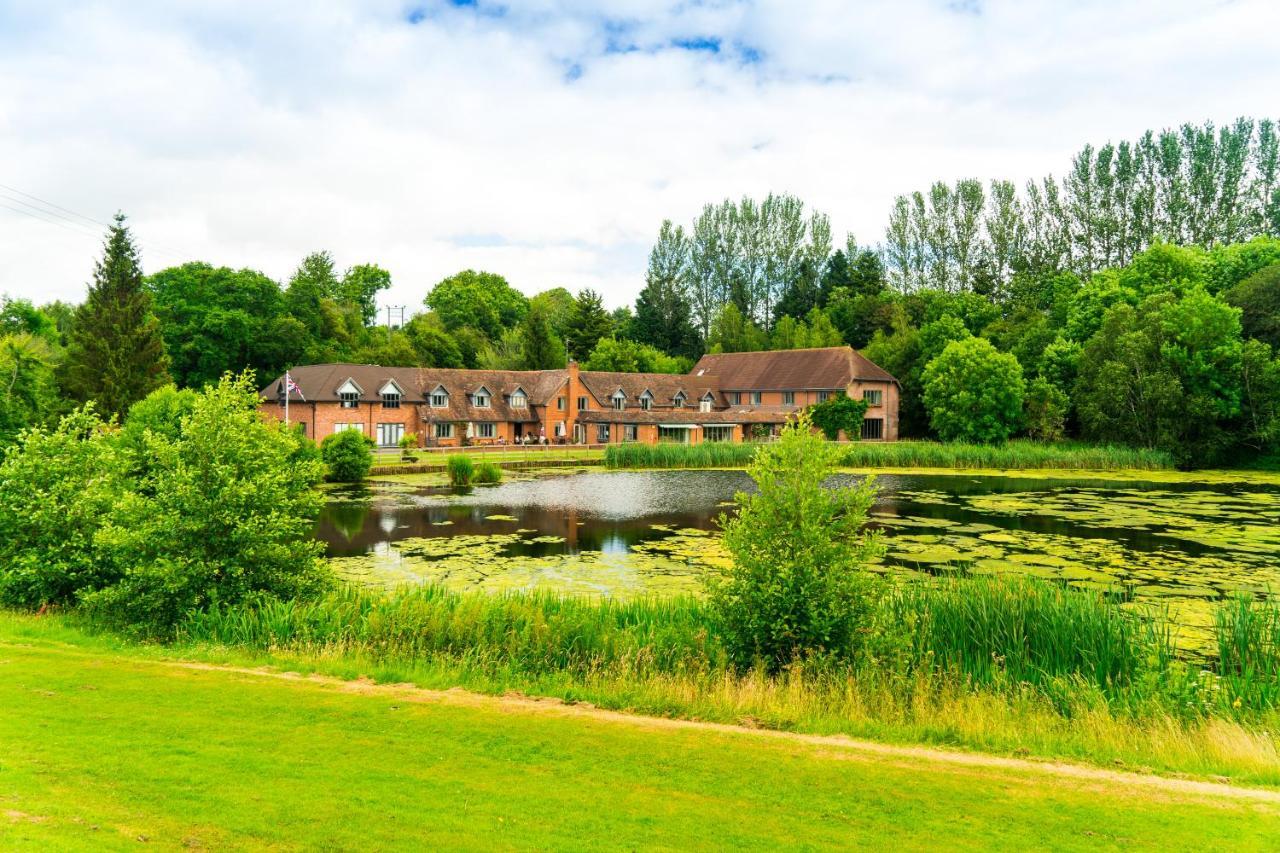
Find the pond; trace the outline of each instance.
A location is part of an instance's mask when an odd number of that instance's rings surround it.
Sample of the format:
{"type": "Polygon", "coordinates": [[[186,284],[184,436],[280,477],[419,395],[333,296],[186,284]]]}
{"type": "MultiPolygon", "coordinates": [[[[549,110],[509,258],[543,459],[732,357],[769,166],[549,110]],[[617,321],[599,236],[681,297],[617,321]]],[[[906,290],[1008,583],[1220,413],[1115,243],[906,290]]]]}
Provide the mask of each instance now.
{"type": "MultiPolygon", "coordinates": [[[[1150,480],[958,474],[879,474],[880,496],[872,512],[872,526],[884,531],[884,569],[908,573],[1022,574],[1061,579],[1074,585],[1123,589],[1136,600],[1166,601],[1193,631],[1207,627],[1209,603],[1241,589],[1260,594],[1280,589],[1280,482],[1160,473],[1150,480]]],[[[514,480],[462,494],[410,479],[332,491],[317,530],[337,570],[355,581],[383,585],[434,582],[454,587],[497,590],[536,589],[615,595],[696,593],[707,570],[727,564],[716,530],[716,517],[734,508],[733,495],[752,486],[744,471],[697,471],[575,472],[514,480]]],[[[841,474],[831,485],[854,483],[861,475],[841,474]]]]}

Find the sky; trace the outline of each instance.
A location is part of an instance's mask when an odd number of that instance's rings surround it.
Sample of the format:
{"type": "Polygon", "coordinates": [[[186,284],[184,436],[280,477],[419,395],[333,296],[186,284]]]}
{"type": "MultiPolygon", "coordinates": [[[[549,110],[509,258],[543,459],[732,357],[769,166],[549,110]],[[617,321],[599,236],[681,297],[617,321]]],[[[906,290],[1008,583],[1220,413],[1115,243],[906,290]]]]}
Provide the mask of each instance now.
{"type": "Polygon", "coordinates": [[[272,2],[250,0],[89,2],[0,0],[0,295],[80,301],[101,248],[103,226],[118,209],[128,215],[148,272],[191,260],[258,269],[284,282],[308,252],[328,250],[339,268],[377,262],[394,276],[384,302],[417,311],[432,283],[466,267],[498,272],[528,295],[555,286],[600,290],[610,308],[630,303],[643,285],[647,253],[664,217],[687,225],[707,202],[789,191],[830,216],[839,245],[848,231],[864,244],[879,243],[893,198],[944,178],[1025,179],[1063,171],[1081,145],[1132,138],[1149,128],[1280,113],[1279,3],[1269,0],[810,0],[615,0],[272,2]]]}

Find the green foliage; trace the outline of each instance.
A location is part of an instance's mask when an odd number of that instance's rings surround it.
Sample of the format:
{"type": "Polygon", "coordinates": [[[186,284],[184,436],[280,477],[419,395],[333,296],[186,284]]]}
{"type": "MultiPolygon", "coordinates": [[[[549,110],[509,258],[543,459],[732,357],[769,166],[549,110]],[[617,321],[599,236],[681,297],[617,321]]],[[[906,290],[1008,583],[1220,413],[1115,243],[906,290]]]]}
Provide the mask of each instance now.
{"type": "Polygon", "coordinates": [[[15,440],[22,429],[43,424],[50,419],[59,406],[58,389],[54,371],[57,357],[46,339],[27,332],[0,335],[0,450],[15,440]]]}
{"type": "Polygon", "coordinates": [[[376,320],[377,312],[377,293],[391,287],[391,276],[388,271],[374,264],[362,264],[348,269],[338,287],[338,291],[343,301],[356,306],[364,325],[368,326],[376,320]]]}
{"type": "Polygon", "coordinates": [[[446,329],[452,332],[467,327],[475,328],[491,339],[499,338],[503,329],[512,328],[528,313],[528,299],[511,287],[503,277],[492,273],[466,270],[442,280],[435,285],[426,298],[426,305],[436,313],[446,329]]]}
{"type": "Polygon", "coordinates": [[[530,370],[540,370],[560,368],[565,364],[566,354],[563,343],[555,336],[546,307],[534,304],[520,326],[521,369],[530,370]]]}
{"type": "Polygon", "coordinates": [[[1069,403],[1067,394],[1055,385],[1042,377],[1036,377],[1027,387],[1024,403],[1023,422],[1029,435],[1034,439],[1042,441],[1057,441],[1063,438],[1065,431],[1065,422],[1069,403]]]}
{"type": "Polygon", "coordinates": [[[472,484],[475,473],[475,467],[473,462],[467,455],[455,454],[448,457],[446,463],[446,468],[450,483],[453,487],[465,487],[472,484]]]}
{"type": "Polygon", "coordinates": [[[238,271],[199,262],[192,262],[160,271],[145,280],[151,296],[170,359],[173,378],[179,386],[196,387],[215,382],[227,371],[255,370],[260,380],[277,374],[305,357],[305,341],[296,335],[281,334],[288,325],[284,296],[278,284],[261,273],[246,269],[238,271]]]}
{"type": "Polygon", "coordinates": [[[168,382],[168,358],[158,321],[152,313],[151,298],[143,287],[141,270],[136,250],[122,214],[117,214],[106,241],[103,259],[97,263],[86,301],[77,310],[69,338],[66,357],[60,369],[60,384],[73,399],[83,402],[93,401],[102,412],[121,415],[135,402],[168,382]]]}
{"type": "Polygon", "coordinates": [[[727,303],[716,313],[712,322],[708,339],[708,349],[712,352],[747,352],[768,349],[768,339],[765,332],[744,316],[741,310],[733,303],[727,303]]]}
{"type": "MultiPolygon", "coordinates": [[[[253,384],[247,377],[227,378],[198,395],[175,432],[162,415],[152,419],[160,428],[143,430],[140,439],[147,466],[139,472],[123,441],[87,408],[68,416],[53,430],[30,430],[5,456],[0,472],[0,601],[28,607],[81,604],[101,622],[146,634],[166,634],[189,611],[217,603],[234,604],[256,596],[305,597],[323,588],[330,578],[318,555],[323,547],[310,536],[321,499],[314,489],[323,466],[309,454],[307,441],[279,423],[260,418],[253,384]]],[[[143,422],[160,410],[163,392],[138,414],[143,422]]]]}
{"type": "Polygon", "coordinates": [[[840,460],[842,466],[856,469],[882,467],[901,468],[1005,469],[1140,470],[1173,469],[1174,459],[1165,452],[1120,445],[1104,445],[1063,442],[1053,443],[1015,439],[999,445],[960,442],[912,441],[856,443],[843,448],[840,460]]]}
{"type": "Polygon", "coordinates": [[[688,245],[682,228],[665,221],[656,244],[650,254],[646,284],[637,297],[631,333],[636,341],[673,355],[695,358],[702,353],[699,336],[692,323],[692,311],[683,286],[688,275],[688,245]]]}
{"type": "Polygon", "coordinates": [[[654,445],[635,443],[611,444],[604,449],[604,462],[607,467],[613,469],[642,468],[732,468],[745,466],[752,460],[759,445],[751,443],[717,442],[704,442],[696,445],[673,443],[661,443],[654,445]]]}
{"type": "Polygon", "coordinates": [[[484,485],[501,483],[502,478],[502,469],[496,463],[489,461],[482,461],[476,466],[472,480],[475,484],[484,485]]]}
{"type": "Polygon", "coordinates": [[[985,338],[970,338],[948,344],[939,356],[929,362],[923,377],[925,405],[933,427],[943,439],[948,441],[1003,442],[1016,431],[1021,420],[1025,386],[1021,368],[1014,356],[998,352],[985,338]]]}
{"type": "Polygon", "coordinates": [[[373,463],[372,440],[359,431],[349,429],[325,437],[321,444],[321,456],[327,468],[327,479],[334,482],[359,483],[368,475],[373,463]]]}
{"type": "MultiPolygon", "coordinates": [[[[1259,270],[1224,292],[1224,296],[1227,302],[1241,310],[1241,322],[1243,335],[1269,344],[1273,349],[1280,349],[1280,261],[1259,270]]],[[[1274,242],[1280,245],[1280,240],[1274,242]]]]}
{"type": "Polygon", "coordinates": [[[692,367],[691,362],[686,358],[669,356],[653,347],[633,341],[603,337],[582,366],[584,370],[597,371],[680,374],[685,373],[692,367]]]}
{"type": "Polygon", "coordinates": [[[855,400],[842,393],[834,396],[821,403],[815,404],[808,409],[813,425],[820,429],[828,440],[836,441],[843,430],[846,440],[856,441],[860,439],[862,422],[869,404],[864,400],[855,400]]]}
{"type": "Polygon", "coordinates": [[[131,407],[125,419],[119,436],[121,448],[129,455],[133,470],[142,471],[149,465],[150,459],[147,450],[146,436],[149,432],[176,441],[182,434],[183,419],[189,416],[194,410],[199,397],[198,393],[189,389],[180,390],[170,384],[154,391],[131,407]]]}
{"type": "Polygon", "coordinates": [[[734,560],[731,568],[708,584],[709,599],[731,658],[742,668],[761,662],[772,671],[815,655],[847,660],[860,652],[882,583],[865,569],[869,560],[881,552],[877,538],[861,531],[876,491],[870,479],[852,488],[825,488],[823,484],[836,465],[836,450],[813,433],[808,416],[803,414],[785,428],[778,442],[761,446],[748,470],[759,492],[737,494],[738,513],[722,519],[725,546],[734,560]]]}
{"type": "Polygon", "coordinates": [[[566,346],[571,357],[578,361],[586,360],[602,339],[612,335],[613,325],[608,312],[604,309],[601,296],[593,290],[585,289],[579,292],[566,332],[566,346]]]}
{"type": "Polygon", "coordinates": [[[404,333],[410,345],[413,349],[417,365],[427,367],[459,368],[464,366],[464,358],[458,342],[444,327],[438,316],[433,313],[422,313],[413,317],[404,327],[404,333]]]}

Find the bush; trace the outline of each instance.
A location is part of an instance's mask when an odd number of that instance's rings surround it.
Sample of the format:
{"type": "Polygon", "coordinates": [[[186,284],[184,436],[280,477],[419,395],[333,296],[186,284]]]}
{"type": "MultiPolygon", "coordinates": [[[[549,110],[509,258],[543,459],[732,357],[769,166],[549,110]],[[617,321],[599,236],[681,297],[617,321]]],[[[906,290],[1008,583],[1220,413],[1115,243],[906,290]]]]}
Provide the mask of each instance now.
{"type": "Polygon", "coordinates": [[[740,510],[735,517],[721,516],[725,545],[733,558],[732,568],[709,581],[709,599],[719,621],[729,653],[741,668],[761,662],[771,671],[815,654],[847,659],[858,652],[882,583],[865,569],[868,560],[881,551],[876,535],[861,532],[876,491],[870,478],[854,488],[824,489],[823,482],[836,468],[838,450],[813,432],[809,416],[804,413],[783,429],[779,442],[761,446],[748,470],[760,492],[736,495],[740,510]]]}
{"type": "Polygon", "coordinates": [[[411,461],[415,458],[413,452],[418,446],[418,436],[413,433],[405,433],[399,441],[398,445],[402,452],[402,459],[406,461],[411,461]]]}
{"type": "Polygon", "coordinates": [[[320,557],[323,547],[310,536],[322,499],[313,488],[324,472],[311,443],[278,422],[264,420],[257,412],[257,395],[248,377],[230,378],[198,394],[176,433],[146,429],[139,438],[146,471],[134,470],[120,434],[111,433],[89,409],[67,416],[56,430],[29,432],[0,467],[0,596],[6,602],[28,606],[80,604],[102,623],[147,635],[168,634],[190,611],[266,597],[307,597],[325,588],[332,579],[320,557]]]}
{"type": "Polygon", "coordinates": [[[869,404],[864,400],[855,400],[841,393],[809,408],[813,424],[819,428],[828,439],[834,441],[839,439],[839,434],[842,430],[848,440],[858,440],[861,435],[861,426],[869,404]]]}
{"type": "Polygon", "coordinates": [[[502,470],[496,463],[485,461],[476,466],[473,478],[473,482],[477,484],[496,484],[501,482],[502,478],[502,470]]]}
{"type": "Polygon", "coordinates": [[[1000,352],[985,338],[969,338],[951,343],[926,366],[923,377],[925,406],[932,426],[942,439],[992,443],[1004,442],[1017,429],[1021,419],[1025,386],[1020,365],[1013,355],[1000,352]]]}
{"type": "Polygon", "coordinates": [[[329,436],[324,439],[321,445],[322,458],[328,469],[327,479],[334,482],[359,483],[367,476],[373,464],[372,441],[356,430],[345,430],[329,436]]]}
{"type": "Polygon", "coordinates": [[[1024,402],[1024,421],[1029,437],[1041,441],[1058,441],[1064,436],[1066,415],[1069,402],[1067,395],[1057,387],[1045,379],[1037,378],[1028,386],[1024,402]]]}
{"type": "Polygon", "coordinates": [[[474,464],[468,456],[457,454],[448,457],[446,465],[450,484],[455,487],[464,487],[471,484],[475,473],[474,464]]]}

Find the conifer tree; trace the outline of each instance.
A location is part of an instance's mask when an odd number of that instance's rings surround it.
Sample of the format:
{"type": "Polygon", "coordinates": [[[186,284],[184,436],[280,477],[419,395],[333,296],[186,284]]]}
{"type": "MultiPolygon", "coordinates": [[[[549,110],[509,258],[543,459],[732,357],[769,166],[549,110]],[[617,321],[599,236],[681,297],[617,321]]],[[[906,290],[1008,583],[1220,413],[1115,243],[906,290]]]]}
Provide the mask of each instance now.
{"type": "Polygon", "coordinates": [[[610,336],[612,332],[612,324],[609,313],[604,309],[601,296],[593,290],[585,289],[580,291],[576,300],[575,308],[566,332],[569,353],[575,360],[582,361],[586,360],[601,338],[610,336]]]}
{"type": "Polygon", "coordinates": [[[158,320],[153,313],[150,294],[144,289],[139,258],[122,213],[117,213],[106,240],[103,258],[97,265],[85,302],[78,308],[69,334],[66,359],[62,367],[61,383],[69,395],[82,402],[94,402],[104,414],[122,415],[134,403],[170,381],[167,356],[158,320]]]}

